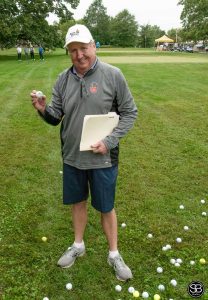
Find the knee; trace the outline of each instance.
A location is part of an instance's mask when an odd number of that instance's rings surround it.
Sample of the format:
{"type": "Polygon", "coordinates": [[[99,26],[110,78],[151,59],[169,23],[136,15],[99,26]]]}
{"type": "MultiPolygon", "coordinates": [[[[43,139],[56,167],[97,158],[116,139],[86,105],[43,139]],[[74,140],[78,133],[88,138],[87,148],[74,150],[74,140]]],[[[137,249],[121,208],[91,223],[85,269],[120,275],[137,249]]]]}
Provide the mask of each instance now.
{"type": "Polygon", "coordinates": [[[72,206],[72,208],[75,210],[82,210],[86,209],[87,205],[87,201],[80,201],[82,202],[74,203],[72,206]]]}

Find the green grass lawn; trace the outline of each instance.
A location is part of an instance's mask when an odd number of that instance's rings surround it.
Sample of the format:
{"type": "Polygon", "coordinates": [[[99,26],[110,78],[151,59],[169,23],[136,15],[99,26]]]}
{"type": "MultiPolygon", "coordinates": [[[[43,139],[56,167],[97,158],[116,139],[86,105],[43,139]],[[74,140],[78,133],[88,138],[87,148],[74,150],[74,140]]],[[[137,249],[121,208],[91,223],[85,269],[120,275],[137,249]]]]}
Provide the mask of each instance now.
{"type": "MultiPolygon", "coordinates": [[[[208,264],[200,265],[199,259],[203,257],[208,262],[208,193],[207,189],[208,177],[208,97],[207,88],[208,58],[207,54],[171,53],[156,53],[162,57],[173,56],[189,58],[186,63],[128,63],[125,48],[123,52],[115,54],[125,60],[125,64],[117,64],[125,75],[139,109],[139,116],[133,129],[121,142],[120,164],[116,200],[116,209],[118,217],[119,249],[125,260],[132,269],[134,277],[131,282],[124,283],[117,281],[112,270],[106,262],[108,249],[100,224],[99,214],[89,206],[89,221],[86,232],[85,241],[87,248],[86,256],[80,258],[72,268],[63,270],[57,267],[56,263],[62,253],[73,241],[72,222],[68,207],[62,206],[62,163],[60,151],[59,127],[53,127],[44,123],[32,108],[29,95],[32,89],[42,90],[49,99],[53,85],[59,73],[71,64],[63,49],[46,55],[46,61],[17,61],[15,51],[0,51],[0,98],[1,132],[0,153],[1,157],[0,244],[0,299],[7,300],[42,299],[47,296],[51,300],[128,300],[133,299],[127,288],[132,286],[140,292],[147,291],[150,295],[149,299],[153,299],[154,294],[160,294],[162,300],[175,299],[173,300],[193,299],[187,292],[188,284],[193,281],[201,281],[205,287],[205,293],[200,299],[208,299],[208,264]],[[170,264],[170,258],[181,258],[183,262],[179,268],[170,264]],[[203,55],[205,63],[190,62],[190,56],[193,60],[203,55]],[[173,249],[162,252],[162,247],[169,243],[173,249]],[[65,285],[70,281],[73,285],[73,289],[67,292],[65,285]],[[170,285],[170,279],[176,279],[178,284],[175,288],[170,285]],[[158,291],[158,284],[165,284],[165,292],[158,291]],[[119,294],[114,289],[118,283],[123,287],[119,294]],[[163,267],[164,272],[159,274],[155,271],[158,266],[163,267]],[[176,237],[182,237],[182,243],[176,243],[176,237]],[[48,238],[47,243],[40,240],[44,235],[48,238]],[[147,238],[148,233],[154,234],[152,239],[147,238]],[[183,229],[184,225],[189,226],[188,232],[183,229]],[[123,222],[127,224],[126,228],[120,227],[123,222]],[[203,217],[201,212],[207,212],[207,217],[203,217]],[[200,199],[205,199],[205,204],[200,203],[200,199]],[[195,265],[190,265],[191,260],[195,260],[195,265]],[[183,204],[184,210],[178,208],[183,204]]],[[[140,50],[136,55],[148,55],[151,61],[156,52],[140,50]]]]}

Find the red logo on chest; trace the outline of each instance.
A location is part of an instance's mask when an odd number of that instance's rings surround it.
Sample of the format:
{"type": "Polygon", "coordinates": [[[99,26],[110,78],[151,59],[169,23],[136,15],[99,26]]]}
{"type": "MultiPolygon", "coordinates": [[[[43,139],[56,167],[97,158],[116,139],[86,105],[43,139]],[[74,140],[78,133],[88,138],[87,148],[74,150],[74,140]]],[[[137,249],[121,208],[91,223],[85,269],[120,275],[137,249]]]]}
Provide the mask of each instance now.
{"type": "Polygon", "coordinates": [[[96,82],[92,82],[90,86],[90,92],[93,94],[97,93],[98,88],[98,84],[96,82]]]}

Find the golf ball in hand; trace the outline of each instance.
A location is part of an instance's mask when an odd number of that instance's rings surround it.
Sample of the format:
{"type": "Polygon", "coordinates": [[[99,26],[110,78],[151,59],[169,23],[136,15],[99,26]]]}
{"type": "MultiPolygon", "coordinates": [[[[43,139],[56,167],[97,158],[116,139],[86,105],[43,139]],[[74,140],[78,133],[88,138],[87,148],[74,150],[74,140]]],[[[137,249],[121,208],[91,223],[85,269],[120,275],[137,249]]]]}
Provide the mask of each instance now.
{"type": "Polygon", "coordinates": [[[40,98],[44,96],[45,95],[41,92],[43,91],[37,91],[36,94],[37,97],[40,98]]]}

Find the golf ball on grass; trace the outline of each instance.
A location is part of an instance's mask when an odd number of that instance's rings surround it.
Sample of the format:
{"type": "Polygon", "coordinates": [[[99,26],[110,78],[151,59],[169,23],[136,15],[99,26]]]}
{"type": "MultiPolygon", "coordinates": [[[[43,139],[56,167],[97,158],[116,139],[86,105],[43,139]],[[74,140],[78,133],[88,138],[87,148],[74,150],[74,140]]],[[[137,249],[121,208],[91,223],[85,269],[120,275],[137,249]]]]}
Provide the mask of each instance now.
{"type": "Polygon", "coordinates": [[[190,265],[194,265],[195,263],[195,261],[191,260],[190,263],[190,265]]]}
{"type": "Polygon", "coordinates": [[[145,299],[149,298],[149,296],[148,292],[144,291],[142,294],[142,297],[145,299]]]}
{"type": "Polygon", "coordinates": [[[176,262],[174,265],[177,267],[180,267],[180,263],[176,262]]]}
{"type": "Polygon", "coordinates": [[[184,205],[180,205],[179,207],[182,211],[184,209],[184,205]]]}
{"type": "Polygon", "coordinates": [[[121,292],[122,288],[120,285],[116,285],[115,288],[115,289],[117,292],[121,292]]]}
{"type": "Polygon", "coordinates": [[[43,91],[37,91],[36,94],[37,97],[40,98],[44,96],[45,95],[41,92],[43,91]]]}
{"type": "Polygon", "coordinates": [[[160,296],[161,295],[155,294],[154,296],[154,300],[160,300],[161,299],[160,296]]]}
{"type": "Polygon", "coordinates": [[[175,287],[177,285],[177,281],[174,279],[173,278],[170,282],[171,285],[175,287]]]}
{"type": "Polygon", "coordinates": [[[202,216],[207,216],[207,213],[206,212],[202,212],[202,216]]]}
{"type": "Polygon", "coordinates": [[[178,258],[176,260],[177,263],[181,264],[182,263],[182,259],[178,258]]]}
{"type": "Polygon", "coordinates": [[[204,198],[203,200],[202,198],[201,203],[204,204],[205,202],[204,198]]]}
{"type": "Polygon", "coordinates": [[[43,242],[47,242],[47,237],[43,236],[42,239],[43,242]]]}
{"type": "Polygon", "coordinates": [[[138,298],[139,298],[140,294],[139,295],[139,291],[135,290],[133,293],[133,297],[138,298]]]}
{"type": "Polygon", "coordinates": [[[72,286],[73,287],[71,283],[67,283],[66,286],[67,291],[68,290],[72,290],[72,286]]]}
{"type": "Polygon", "coordinates": [[[48,297],[44,297],[43,300],[49,300],[49,298],[48,297]]]}
{"type": "Polygon", "coordinates": [[[129,287],[128,290],[129,293],[133,294],[135,290],[134,287],[129,287]]]}
{"type": "Polygon", "coordinates": [[[188,226],[184,226],[184,230],[187,231],[189,230],[189,227],[188,226]]]}
{"type": "Polygon", "coordinates": [[[183,242],[182,241],[182,240],[179,236],[177,239],[176,237],[176,242],[179,243],[183,242]]]}
{"type": "Polygon", "coordinates": [[[153,239],[153,234],[150,233],[146,236],[151,239],[152,237],[153,239]]]}
{"type": "Polygon", "coordinates": [[[157,269],[157,273],[162,273],[163,272],[163,268],[162,267],[158,267],[157,269]]]}
{"type": "Polygon", "coordinates": [[[203,258],[202,257],[199,261],[201,265],[202,263],[202,265],[206,264],[206,260],[203,258]]]}
{"type": "Polygon", "coordinates": [[[170,261],[171,264],[175,264],[176,262],[177,261],[173,258],[171,258],[170,261]]]}
{"type": "Polygon", "coordinates": [[[165,286],[161,284],[159,286],[158,284],[158,288],[160,291],[164,291],[165,290],[165,286]]]}
{"type": "Polygon", "coordinates": [[[126,226],[125,222],[124,224],[123,222],[121,225],[122,228],[125,228],[126,226]]]}

